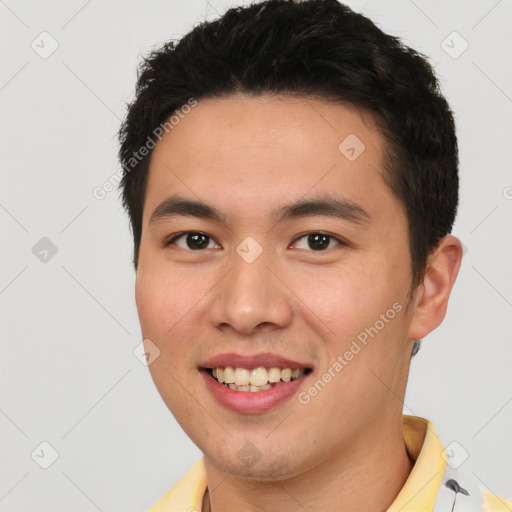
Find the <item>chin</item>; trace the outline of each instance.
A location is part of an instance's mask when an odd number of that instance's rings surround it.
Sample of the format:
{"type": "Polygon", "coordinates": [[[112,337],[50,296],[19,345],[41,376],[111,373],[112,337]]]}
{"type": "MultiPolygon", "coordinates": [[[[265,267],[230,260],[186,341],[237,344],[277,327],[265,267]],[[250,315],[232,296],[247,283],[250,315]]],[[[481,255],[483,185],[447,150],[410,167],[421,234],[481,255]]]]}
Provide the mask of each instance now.
{"type": "Polygon", "coordinates": [[[230,453],[215,453],[211,456],[205,452],[205,458],[218,469],[224,473],[245,479],[252,480],[256,482],[273,482],[286,480],[295,476],[301,472],[299,468],[304,468],[304,462],[297,460],[296,455],[290,454],[277,454],[271,450],[266,453],[258,453],[248,442],[241,450],[230,453]]]}

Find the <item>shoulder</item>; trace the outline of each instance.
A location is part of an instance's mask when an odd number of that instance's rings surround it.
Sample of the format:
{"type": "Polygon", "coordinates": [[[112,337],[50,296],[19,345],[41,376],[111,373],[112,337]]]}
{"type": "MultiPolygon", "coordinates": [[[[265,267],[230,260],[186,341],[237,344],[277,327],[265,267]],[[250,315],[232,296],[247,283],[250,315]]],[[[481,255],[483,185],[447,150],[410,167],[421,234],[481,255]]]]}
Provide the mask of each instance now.
{"type": "Polygon", "coordinates": [[[206,475],[203,457],[193,464],[181,479],[161,498],[148,509],[144,512],[153,512],[200,511],[203,495],[206,489],[206,475]]]}
{"type": "Polygon", "coordinates": [[[486,491],[482,491],[483,503],[483,512],[512,512],[512,501],[486,491]]]}

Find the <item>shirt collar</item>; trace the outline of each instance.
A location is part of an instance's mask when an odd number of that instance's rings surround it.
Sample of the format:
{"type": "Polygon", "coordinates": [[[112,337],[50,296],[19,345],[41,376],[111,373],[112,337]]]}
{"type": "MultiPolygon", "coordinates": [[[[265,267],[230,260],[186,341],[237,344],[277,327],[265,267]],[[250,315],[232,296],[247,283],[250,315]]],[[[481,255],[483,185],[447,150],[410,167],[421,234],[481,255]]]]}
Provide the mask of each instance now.
{"type": "Polygon", "coordinates": [[[400,492],[388,510],[388,512],[404,512],[413,510],[419,512],[429,512],[433,511],[446,467],[446,461],[443,457],[444,448],[434,426],[427,420],[418,416],[403,415],[403,424],[404,440],[408,451],[415,460],[413,468],[400,492]]]}

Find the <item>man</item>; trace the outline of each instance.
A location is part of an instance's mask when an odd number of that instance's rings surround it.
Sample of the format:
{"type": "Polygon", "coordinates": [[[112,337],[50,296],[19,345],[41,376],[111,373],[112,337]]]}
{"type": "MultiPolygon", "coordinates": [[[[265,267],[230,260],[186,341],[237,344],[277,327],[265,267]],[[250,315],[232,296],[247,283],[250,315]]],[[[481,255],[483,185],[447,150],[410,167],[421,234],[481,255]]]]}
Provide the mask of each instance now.
{"type": "Polygon", "coordinates": [[[221,19],[199,25],[177,43],[171,42],[149,56],[141,67],[136,97],[120,130],[123,202],[128,211],[133,232],[137,307],[152,377],[167,407],[204,456],[150,511],[402,511],[449,511],[512,510],[512,502],[482,491],[470,476],[453,468],[432,424],[425,419],[401,414],[410,362],[422,339],[442,322],[463,255],[460,241],[450,234],[458,203],[457,146],[453,118],[431,68],[424,58],[335,0],[273,1],[229,10],[221,19]]]}

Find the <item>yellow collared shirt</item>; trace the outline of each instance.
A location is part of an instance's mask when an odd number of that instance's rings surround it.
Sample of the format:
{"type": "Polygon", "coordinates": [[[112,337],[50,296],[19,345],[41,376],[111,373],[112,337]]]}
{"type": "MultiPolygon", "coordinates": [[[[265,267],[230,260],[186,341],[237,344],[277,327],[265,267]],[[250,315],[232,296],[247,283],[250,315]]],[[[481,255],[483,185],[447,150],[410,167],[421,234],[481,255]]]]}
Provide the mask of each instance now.
{"type": "MultiPolygon", "coordinates": [[[[409,452],[415,460],[413,468],[403,487],[387,512],[512,512],[512,502],[481,489],[472,477],[446,463],[450,461],[434,427],[428,420],[415,416],[403,415],[404,440],[409,452]]],[[[201,512],[203,497],[207,487],[204,459],[202,457],[191,467],[178,483],[150,508],[146,512],[201,512]]]]}

